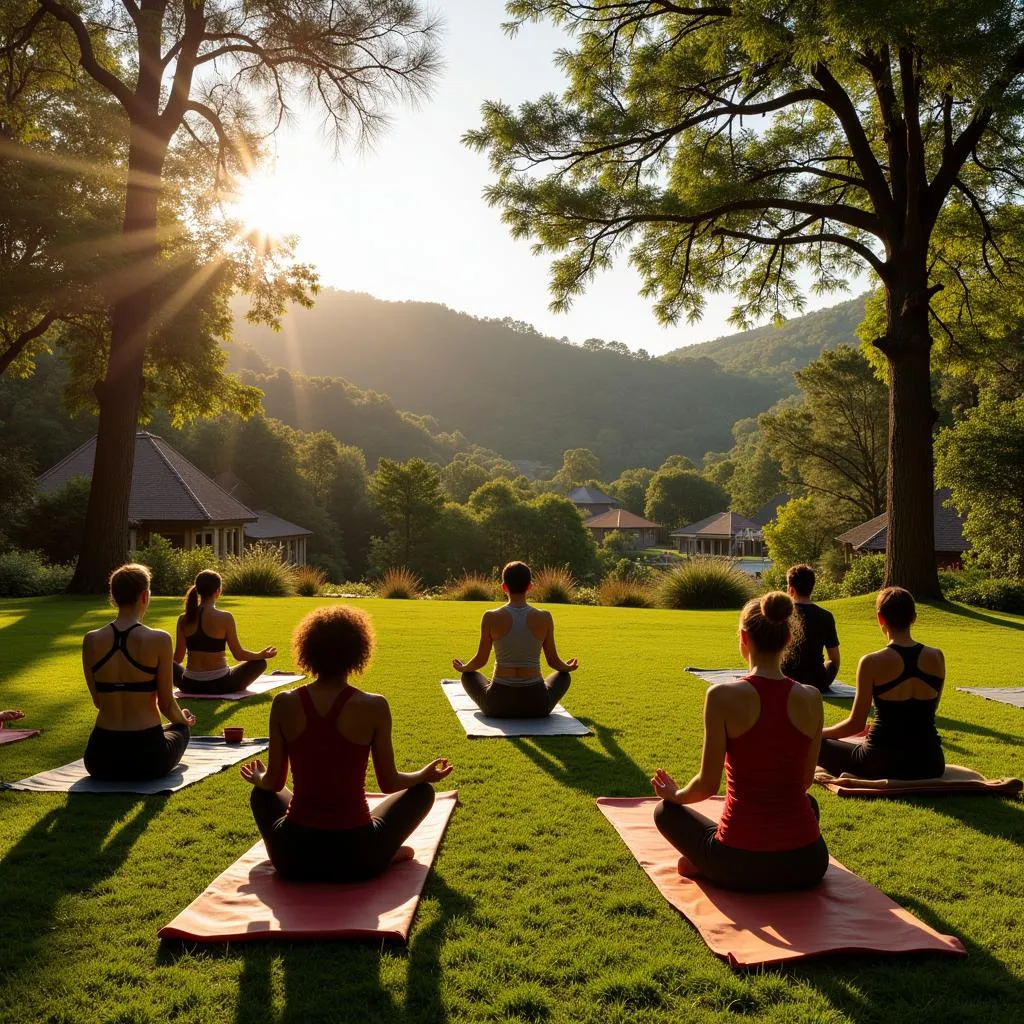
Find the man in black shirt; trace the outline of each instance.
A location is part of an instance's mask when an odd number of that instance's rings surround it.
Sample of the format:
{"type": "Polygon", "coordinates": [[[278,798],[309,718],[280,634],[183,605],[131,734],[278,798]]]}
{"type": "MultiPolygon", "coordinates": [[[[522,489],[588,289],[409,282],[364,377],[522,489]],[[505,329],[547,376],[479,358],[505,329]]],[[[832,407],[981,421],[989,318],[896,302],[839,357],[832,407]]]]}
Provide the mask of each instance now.
{"type": "Polygon", "coordinates": [[[790,567],[787,572],[787,590],[794,602],[801,631],[788,651],[782,667],[786,675],[802,683],[815,686],[822,692],[828,691],[838,672],[840,663],[839,642],[834,618],[831,613],[815,604],[810,598],[816,581],[814,569],[806,563],[790,567]],[[827,660],[823,660],[822,651],[826,652],[827,660]]]}

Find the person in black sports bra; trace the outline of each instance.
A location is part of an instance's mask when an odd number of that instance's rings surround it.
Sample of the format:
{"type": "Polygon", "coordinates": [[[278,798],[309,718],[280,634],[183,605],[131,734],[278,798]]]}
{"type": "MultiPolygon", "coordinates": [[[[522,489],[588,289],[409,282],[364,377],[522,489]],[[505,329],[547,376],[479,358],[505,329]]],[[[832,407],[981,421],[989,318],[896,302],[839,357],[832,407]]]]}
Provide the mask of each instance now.
{"type": "Polygon", "coordinates": [[[233,693],[244,689],[266,671],[268,658],[276,656],[276,647],[269,646],[258,652],[248,651],[240,645],[233,616],[215,607],[222,592],[222,578],[214,570],[202,570],[186,595],[184,613],[178,617],[173,669],[175,685],[186,693],[199,694],[233,693]],[[240,664],[228,667],[225,651],[228,646],[240,664]]]}
{"type": "Polygon", "coordinates": [[[946,767],[935,718],[946,674],[942,651],[915,642],[909,632],[917,617],[913,595],[901,588],[891,587],[880,591],[876,602],[877,622],[890,642],[885,648],[861,658],[857,672],[857,691],[850,715],[838,724],[824,729],[818,764],[832,775],[848,774],[859,778],[915,780],[941,777],[946,767]],[[875,708],[875,719],[865,739],[856,745],[841,740],[862,732],[872,701],[875,708]]]}
{"type": "Polygon", "coordinates": [[[127,564],[114,571],[109,582],[111,600],[117,607],[117,616],[111,624],[87,633],[83,642],[83,670],[98,715],[84,755],[85,769],[95,778],[114,781],[154,779],[168,775],[180,761],[187,746],[195,718],[188,709],[180,708],[173,696],[171,638],[166,632],[147,628],[142,622],[149,604],[150,572],[144,565],[127,564]],[[169,725],[161,726],[161,713],[168,719],[169,725]]]}

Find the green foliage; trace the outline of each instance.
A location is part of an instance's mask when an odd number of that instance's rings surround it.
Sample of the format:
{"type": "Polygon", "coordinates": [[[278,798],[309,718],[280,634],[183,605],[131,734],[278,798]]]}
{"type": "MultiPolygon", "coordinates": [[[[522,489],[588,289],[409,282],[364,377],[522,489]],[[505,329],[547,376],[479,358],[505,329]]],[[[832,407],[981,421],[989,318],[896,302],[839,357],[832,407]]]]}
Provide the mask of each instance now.
{"type": "Polygon", "coordinates": [[[579,512],[569,500],[553,494],[543,494],[529,502],[528,510],[534,522],[533,535],[527,548],[529,561],[533,564],[561,565],[578,578],[590,578],[596,570],[596,546],[590,531],[585,528],[579,512]]]}
{"type": "Polygon", "coordinates": [[[444,500],[437,468],[417,458],[402,464],[389,459],[381,459],[370,483],[370,492],[380,513],[398,540],[406,565],[412,559],[415,548],[423,541],[425,535],[438,519],[444,506],[444,500]]]}
{"type": "Polygon", "coordinates": [[[294,567],[284,562],[279,549],[275,545],[257,544],[244,549],[240,555],[232,555],[225,560],[222,571],[225,592],[236,595],[282,597],[293,596],[296,591],[296,580],[294,567]]]}
{"type": "Polygon", "coordinates": [[[815,564],[831,544],[837,531],[834,518],[820,500],[808,497],[791,499],[779,509],[775,521],[764,526],[762,531],[770,560],[781,569],[802,562],[815,564]]]}
{"type": "Polygon", "coordinates": [[[994,578],[980,577],[975,573],[956,571],[940,572],[944,596],[949,600],[997,611],[1019,614],[1024,612],[1024,581],[1018,578],[994,578]]]}
{"type": "Polygon", "coordinates": [[[464,573],[461,577],[447,581],[441,595],[447,600],[460,601],[492,601],[500,599],[500,586],[495,578],[477,573],[464,573]]]}
{"type": "Polygon", "coordinates": [[[75,562],[80,551],[84,533],[86,509],[91,485],[88,477],[76,477],[68,480],[64,486],[51,494],[38,494],[32,503],[22,510],[14,535],[17,542],[23,548],[41,551],[49,561],[60,563],[75,562]]]}
{"type": "Polygon", "coordinates": [[[376,596],[386,599],[412,600],[421,596],[422,582],[418,576],[407,568],[398,566],[387,569],[381,578],[376,588],[376,596]]]}
{"type": "Polygon", "coordinates": [[[64,592],[70,582],[75,566],[71,563],[61,565],[48,563],[39,552],[13,549],[6,552],[0,552],[0,597],[33,597],[64,592]]]}
{"type": "Polygon", "coordinates": [[[531,600],[541,603],[568,604],[572,602],[577,583],[574,577],[567,567],[546,565],[533,574],[533,584],[529,596],[531,600]]]}
{"type": "MultiPolygon", "coordinates": [[[[734,445],[728,454],[728,482],[726,486],[730,496],[730,509],[748,517],[777,495],[787,492],[789,485],[777,460],[771,455],[754,419],[748,418],[737,421],[733,427],[734,445]]],[[[705,475],[710,479],[717,479],[717,474],[705,471],[705,475]]]]}
{"type": "Polygon", "coordinates": [[[619,477],[607,486],[606,493],[617,500],[621,506],[637,515],[644,515],[647,488],[654,473],[653,469],[641,468],[625,469],[619,477]]]}
{"type": "Polygon", "coordinates": [[[131,553],[129,558],[149,567],[152,576],[151,591],[154,595],[173,596],[183,596],[200,571],[210,568],[218,571],[222,568],[211,548],[186,549],[173,547],[167,539],[157,534],[152,534],[144,547],[131,553]]]}
{"type": "Polygon", "coordinates": [[[320,595],[328,581],[326,573],[322,569],[310,565],[294,567],[293,576],[296,596],[315,597],[320,595]]]}
{"type": "Polygon", "coordinates": [[[651,608],[655,606],[655,601],[649,588],[643,584],[626,579],[617,579],[607,578],[600,583],[597,588],[597,603],[602,606],[613,607],[640,608],[651,608]]]}
{"type": "Polygon", "coordinates": [[[856,557],[851,564],[843,579],[842,586],[843,595],[850,597],[873,593],[879,590],[883,586],[885,577],[885,556],[881,554],[869,554],[856,557]]]}
{"type": "Polygon", "coordinates": [[[755,588],[751,578],[736,567],[734,562],[728,559],[713,557],[695,557],[664,572],[655,590],[659,607],[670,609],[739,609],[754,594],[755,588]]]}
{"type": "Polygon", "coordinates": [[[587,448],[575,448],[564,451],[562,465],[553,478],[553,482],[560,490],[567,493],[580,486],[598,479],[600,475],[600,464],[596,455],[587,448]]]}
{"type": "Polygon", "coordinates": [[[684,526],[718,512],[725,511],[729,501],[729,495],[718,485],[704,478],[695,470],[669,468],[657,470],[649,483],[645,503],[645,515],[649,520],[660,523],[670,531],[684,526]]]}

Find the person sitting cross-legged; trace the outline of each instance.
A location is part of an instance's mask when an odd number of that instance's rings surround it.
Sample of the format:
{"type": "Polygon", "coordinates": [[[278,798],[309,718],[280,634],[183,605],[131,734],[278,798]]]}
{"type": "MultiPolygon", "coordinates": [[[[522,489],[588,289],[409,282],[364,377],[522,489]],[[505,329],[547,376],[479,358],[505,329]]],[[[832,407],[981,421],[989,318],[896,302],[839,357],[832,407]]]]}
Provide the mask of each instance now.
{"type": "Polygon", "coordinates": [[[217,608],[216,603],[223,590],[222,578],[214,570],[203,570],[197,574],[195,581],[186,594],[184,611],[177,621],[174,661],[174,682],[183,692],[194,694],[212,694],[233,693],[243,690],[265,672],[268,659],[276,656],[276,647],[269,646],[256,653],[241,647],[233,614],[217,608]],[[228,666],[225,651],[228,647],[239,664],[228,666]]]}
{"type": "Polygon", "coordinates": [[[885,648],[864,656],[858,665],[855,698],[848,718],[824,730],[818,764],[835,777],[844,773],[860,778],[915,780],[938,778],[945,772],[945,762],[935,719],[946,673],[942,651],[913,641],[910,630],[917,618],[914,597],[904,588],[888,587],[879,592],[876,601],[876,618],[889,643],[885,648]],[[844,737],[856,736],[863,731],[872,702],[876,716],[865,739],[858,743],[841,742],[844,737]]]}
{"type": "Polygon", "coordinates": [[[252,785],[250,807],[274,868],[284,878],[296,881],[359,881],[381,874],[393,860],[412,854],[403,844],[428,814],[435,798],[432,785],[449,775],[453,766],[444,758],[435,759],[414,773],[397,771],[392,743],[392,715],[386,698],[354,688],[349,680],[367,666],[373,649],[373,632],[369,617],[359,609],[338,605],[318,609],[306,615],[293,632],[293,651],[296,664],[314,678],[310,684],[275,696],[270,710],[268,765],[258,760],[241,766],[242,777],[252,785]],[[371,754],[379,788],[392,795],[370,810],[365,793],[365,775],[371,754]],[[294,789],[285,788],[290,765],[294,789]]]}
{"type": "Polygon", "coordinates": [[[793,641],[787,651],[782,667],[787,676],[802,683],[815,686],[820,692],[827,692],[836,678],[840,664],[839,643],[834,616],[811,600],[816,578],[814,568],[805,564],[790,566],[786,575],[788,595],[794,600],[796,619],[793,641]],[[826,659],[821,655],[824,649],[826,659]]]}
{"type": "Polygon", "coordinates": [[[662,801],[654,811],[655,825],[680,854],[680,874],[700,876],[727,889],[752,892],[777,892],[809,888],[819,883],[828,868],[828,851],[819,829],[817,804],[808,792],[813,779],[823,720],[823,701],[817,689],[787,678],[781,670],[782,657],[791,635],[792,599],[777,591],[747,603],[740,618],[740,650],[752,670],[744,679],[710,686],[705,698],[703,751],[699,773],[682,788],[660,767],[650,782],[662,801]],[[726,799],[719,823],[688,806],[717,794],[724,764],[727,776],[726,799]]]}
{"type": "Polygon", "coordinates": [[[190,727],[195,724],[195,716],[178,705],[173,695],[171,638],[165,631],[148,628],[142,621],[150,603],[150,572],[145,566],[130,563],[113,571],[109,583],[110,598],[117,608],[117,616],[111,624],[87,633],[83,642],[84,675],[98,715],[84,754],[85,770],[94,778],[110,781],[133,781],[160,778],[170,773],[180,761],[190,740],[190,727]],[[162,727],[161,714],[171,723],[162,727]]]}
{"type": "Polygon", "coordinates": [[[504,606],[484,613],[481,624],[481,634],[477,653],[468,663],[454,658],[452,665],[460,673],[465,691],[486,716],[505,718],[536,718],[548,716],[570,687],[570,674],[579,666],[576,657],[564,661],[558,656],[554,636],[553,619],[550,613],[527,604],[527,595],[533,584],[530,567],[521,561],[512,561],[502,571],[502,589],[508,600],[504,606]],[[489,660],[492,646],[496,657],[492,680],[488,680],[479,671],[489,660]],[[542,649],[549,667],[556,671],[545,679],[541,674],[540,657],[542,649]]]}

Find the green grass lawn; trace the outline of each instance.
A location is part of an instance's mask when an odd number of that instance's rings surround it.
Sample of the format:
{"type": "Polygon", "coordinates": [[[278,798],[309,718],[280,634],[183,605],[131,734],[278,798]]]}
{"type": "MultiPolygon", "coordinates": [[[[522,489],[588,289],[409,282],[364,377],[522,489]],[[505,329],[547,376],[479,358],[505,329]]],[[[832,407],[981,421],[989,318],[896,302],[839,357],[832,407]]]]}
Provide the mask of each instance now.
{"type": "MultiPolygon", "coordinates": [[[[231,770],[165,798],[0,794],[0,1022],[350,1022],[529,1021],[669,1024],[750,1019],[781,1022],[1018,1022],[1024,1005],[1024,805],[995,799],[955,797],[879,802],[841,800],[817,789],[828,846],[840,860],[936,928],[959,935],[970,951],[966,960],[842,958],[741,975],[710,955],[692,928],[664,902],[592,802],[597,795],[649,794],[648,776],[661,764],[683,779],[698,767],[703,686],[681,675],[685,664],[737,666],[735,613],[695,613],[574,607],[555,610],[561,653],[582,660],[564,705],[593,728],[594,737],[468,741],[437,685],[453,657],[472,654],[481,604],[367,601],[380,646],[364,684],[391,699],[400,767],[415,768],[434,755],[452,758],[460,797],[406,947],[343,943],[161,946],[155,932],[256,840],[245,783],[231,770]]],[[[81,756],[94,715],[80,670],[80,634],[110,618],[98,601],[59,598],[0,602],[0,706],[22,707],[44,736],[0,750],[0,777],[13,780],[81,756]]],[[[994,775],[1022,775],[1023,711],[954,692],[956,685],[1021,685],[1024,619],[963,609],[923,609],[918,633],[946,650],[949,679],[939,721],[949,759],[994,775]]],[[[282,651],[274,667],[289,668],[289,631],[313,599],[225,599],[249,648],[275,643],[282,651]]],[[[835,602],[847,681],[859,656],[880,643],[869,597],[835,602]]],[[[241,703],[192,702],[201,734],[242,723],[249,735],[265,735],[270,696],[241,703]]],[[[148,622],[170,629],[179,603],[157,598],[148,622]]],[[[843,713],[834,703],[825,712],[831,722],[843,713]]]]}

